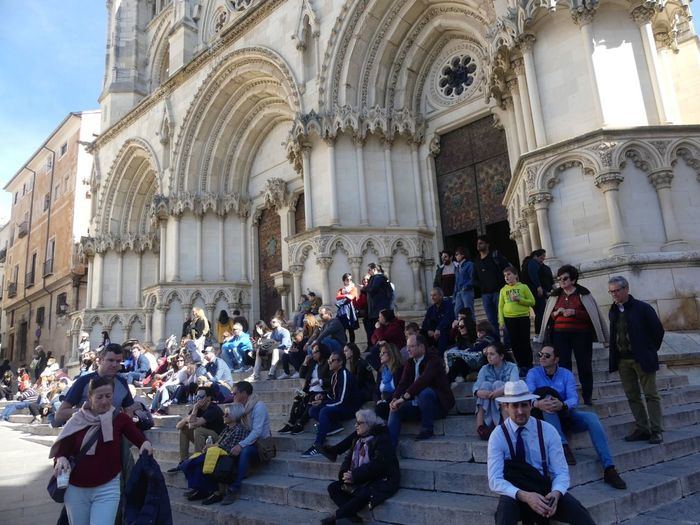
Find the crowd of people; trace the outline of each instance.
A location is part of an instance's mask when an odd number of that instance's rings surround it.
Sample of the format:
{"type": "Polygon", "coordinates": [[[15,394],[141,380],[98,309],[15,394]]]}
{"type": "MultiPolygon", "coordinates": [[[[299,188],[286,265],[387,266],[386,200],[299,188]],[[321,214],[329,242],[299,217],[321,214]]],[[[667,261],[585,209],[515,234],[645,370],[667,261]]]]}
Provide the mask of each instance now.
{"type": "MultiPolygon", "coordinates": [[[[369,504],[375,506],[395,494],[401,482],[397,451],[404,421],[420,422],[415,441],[432,439],[436,420],[446,418],[455,406],[454,390],[468,380],[475,400],[475,433],[488,442],[489,487],[501,496],[496,523],[513,523],[514,516],[555,518],[565,522],[582,509],[568,493],[568,467],[577,463],[567,439],[571,433],[588,432],[602,467],[604,482],[617,489],[627,488],[615,467],[603,425],[593,411],[581,409],[572,367],[575,358],[584,406],[593,404],[593,342],[610,345],[610,371],[618,370],[637,426],[626,441],[663,442],[662,416],[655,378],[663,329],[652,307],[629,294],[629,283],[621,276],[610,278],[609,289],[613,302],[606,321],[589,290],[578,284],[579,273],[573,265],[560,266],[554,278],[541,249],[526,257],[518,269],[491,248],[487,236],[480,236],[474,261],[464,248],[442,252],[427,310],[420,324],[400,319],[396,310],[396,289],[380,265],[371,262],[360,286],[346,272],[332,308],[311,292],[303,295],[290,321],[280,309],[270,320],[251,323],[237,311],[222,310],[213,326],[199,307],[185,322],[179,342],[174,335],[156,351],[135,340],[115,345],[106,332],[98,349],[90,349],[88,334],[80,334],[81,370],[71,380],[40,346],[31,365],[19,369],[16,378],[7,361],[0,366],[2,396],[19,402],[8,405],[1,416],[6,420],[19,409],[27,407],[37,423],[44,417],[63,429],[53,450],[58,474],[67,469],[66,460],[98,429],[102,433],[96,449],[73,471],[66,506],[71,523],[89,523],[84,503],[89,500],[100,511],[110,515],[120,469],[108,469],[96,476],[86,470],[101,457],[115,464],[126,451],[122,436],[148,454],[152,448],[141,432],[149,427],[150,413],[167,414],[173,403],[191,406],[179,422],[179,464],[170,471],[184,473],[188,483],[187,498],[208,505],[233,503],[252,464],[270,459],[274,452],[268,409],[253,391],[257,381],[298,378],[304,385],[294,393],[290,413],[279,434],[313,432],[315,440],[302,457],[346,455],[337,480],[327,488],[339,510],[323,523],[357,518],[357,512],[369,504]],[[526,490],[522,465],[528,462],[545,480],[542,490],[526,490]],[[344,432],[345,422],[355,418],[355,429],[335,446],[327,438],[344,432]],[[135,399],[134,386],[149,390],[148,408],[135,399]],[[481,294],[485,318],[477,318],[473,302],[477,291],[481,294]],[[367,346],[361,349],[355,341],[360,324],[365,329],[367,346]],[[539,351],[533,355],[532,328],[539,351]],[[251,375],[235,382],[234,374],[251,375]]],[[[585,512],[576,523],[588,523],[585,512]]]]}

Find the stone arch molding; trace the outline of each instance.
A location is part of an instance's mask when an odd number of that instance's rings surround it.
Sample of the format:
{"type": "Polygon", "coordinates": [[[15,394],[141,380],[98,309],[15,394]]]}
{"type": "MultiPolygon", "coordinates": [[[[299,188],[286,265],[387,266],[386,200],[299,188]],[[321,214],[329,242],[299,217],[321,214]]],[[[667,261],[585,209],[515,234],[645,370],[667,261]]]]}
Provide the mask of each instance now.
{"type": "Polygon", "coordinates": [[[562,172],[572,167],[577,166],[583,170],[584,174],[594,176],[601,168],[599,161],[590,153],[584,151],[580,151],[572,154],[561,156],[541,165],[535,170],[525,170],[528,173],[526,185],[529,193],[549,192],[555,185],[559,183],[562,172]]]}
{"type": "MultiPolygon", "coordinates": [[[[200,189],[200,184],[188,182],[188,173],[199,173],[203,169],[210,169],[210,156],[216,144],[212,143],[203,126],[213,124],[221,131],[223,124],[221,113],[227,113],[222,118],[239,119],[244,123],[237,123],[238,135],[254,127],[254,115],[262,109],[259,105],[256,111],[251,111],[254,99],[261,95],[254,90],[243,91],[236,100],[226,100],[225,89],[236,89],[244,82],[256,83],[257,87],[265,90],[267,101],[274,100],[280,105],[286,106],[289,120],[293,120],[294,116],[303,113],[302,101],[298,85],[291,68],[281,56],[269,48],[258,46],[232,51],[217,60],[209,74],[200,85],[186,113],[174,146],[177,155],[174,165],[174,176],[169,189],[171,195],[188,190],[200,189]],[[206,135],[204,151],[195,150],[195,140],[202,132],[206,135]],[[229,102],[240,106],[240,112],[229,115],[227,111],[229,102]],[[216,103],[223,104],[227,108],[216,107],[216,103]],[[268,94],[275,89],[275,97],[268,94]],[[239,105],[248,101],[248,106],[239,105]],[[197,159],[192,159],[195,152],[197,159]]],[[[265,104],[265,100],[257,102],[265,104]]]]}
{"type": "Polygon", "coordinates": [[[346,233],[323,235],[291,243],[289,251],[289,260],[290,266],[303,266],[307,259],[312,253],[318,258],[332,258],[339,251],[344,252],[349,259],[356,258],[362,259],[368,252],[376,254],[378,263],[382,259],[389,258],[400,252],[409,257],[423,258],[427,250],[426,246],[432,245],[432,237],[414,234],[376,235],[346,233]]]}
{"type": "Polygon", "coordinates": [[[159,77],[162,71],[169,54],[169,34],[173,26],[172,8],[172,4],[167,7],[158,15],[160,18],[150,40],[148,49],[146,55],[148,61],[146,65],[146,77],[149,83],[149,91],[153,91],[168,78],[159,77]]]}
{"type": "Polygon", "coordinates": [[[700,182],[700,142],[683,138],[670,143],[663,153],[665,153],[665,164],[675,167],[680,158],[692,169],[696,172],[698,182],[700,182]]]}
{"type": "Polygon", "coordinates": [[[651,144],[641,141],[633,140],[621,144],[616,150],[613,155],[613,165],[622,169],[626,166],[631,163],[637,168],[647,173],[649,173],[661,168],[665,165],[663,158],[659,152],[651,144]]]}

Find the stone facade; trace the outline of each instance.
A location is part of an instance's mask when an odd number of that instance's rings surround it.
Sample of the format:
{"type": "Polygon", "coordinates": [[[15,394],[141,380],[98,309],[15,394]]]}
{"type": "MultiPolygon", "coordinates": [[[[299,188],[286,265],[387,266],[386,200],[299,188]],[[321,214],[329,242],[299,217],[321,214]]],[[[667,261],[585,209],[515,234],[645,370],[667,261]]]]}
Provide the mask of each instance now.
{"type": "Polygon", "coordinates": [[[700,159],[700,107],[693,95],[700,80],[697,43],[684,2],[621,3],[613,0],[551,4],[516,2],[423,2],[415,0],[172,0],[110,0],[107,64],[101,102],[104,131],[92,146],[94,160],[91,238],[85,248],[90,261],[87,309],[74,318],[96,338],[102,328],[154,342],[180,330],[184,312],[197,303],[213,316],[223,307],[238,308],[254,319],[281,306],[290,310],[303,290],[316,290],[328,304],[345,271],[360,279],[369,261],[381,262],[396,285],[399,311],[414,314],[424,309],[438,250],[449,240],[445,210],[462,218],[448,232],[466,240],[492,227],[500,243],[515,242],[519,257],[540,246],[547,248],[552,266],[564,261],[580,264],[590,282],[624,270],[651,277],[643,294],[669,303],[654,303],[681,328],[698,327],[698,293],[687,274],[696,275],[700,234],[693,216],[700,194],[696,173],[700,159]],[[448,165],[464,145],[462,126],[475,128],[477,152],[500,149],[490,165],[448,165]],[[443,185],[437,177],[469,166],[476,172],[443,185]],[[488,203],[474,221],[479,199],[488,203]]]}
{"type": "Polygon", "coordinates": [[[83,145],[93,140],[100,128],[100,111],[85,111],[69,114],[4,188],[12,194],[11,218],[8,226],[9,240],[6,250],[3,278],[4,283],[2,300],[3,320],[3,357],[8,358],[15,364],[30,362],[33,348],[40,343],[62,363],[70,361],[77,346],[72,344],[78,334],[70,319],[71,314],[84,309],[87,279],[86,262],[81,251],[81,240],[87,237],[90,217],[90,193],[88,183],[92,169],[93,159],[83,145]]]}

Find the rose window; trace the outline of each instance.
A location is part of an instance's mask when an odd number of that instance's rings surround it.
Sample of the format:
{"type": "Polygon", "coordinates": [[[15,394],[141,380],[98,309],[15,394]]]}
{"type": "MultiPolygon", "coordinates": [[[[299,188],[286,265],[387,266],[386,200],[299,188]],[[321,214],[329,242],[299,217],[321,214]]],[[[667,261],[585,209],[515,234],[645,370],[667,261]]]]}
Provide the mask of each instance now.
{"type": "Polygon", "coordinates": [[[438,85],[444,96],[452,98],[461,96],[474,82],[474,74],[477,68],[476,64],[469,55],[454,56],[442,69],[441,76],[438,85]]]}

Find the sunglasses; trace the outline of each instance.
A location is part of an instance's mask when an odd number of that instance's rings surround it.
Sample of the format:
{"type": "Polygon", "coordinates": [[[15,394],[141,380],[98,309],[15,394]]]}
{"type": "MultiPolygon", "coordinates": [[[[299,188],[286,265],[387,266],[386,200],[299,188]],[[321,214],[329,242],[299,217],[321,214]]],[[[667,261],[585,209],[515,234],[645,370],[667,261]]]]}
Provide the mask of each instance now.
{"type": "Polygon", "coordinates": [[[550,358],[554,355],[550,353],[540,352],[538,352],[538,357],[541,358],[549,359],[550,358]]]}
{"type": "Polygon", "coordinates": [[[562,276],[556,279],[560,282],[563,282],[571,280],[572,279],[568,276],[562,276]]]}
{"type": "Polygon", "coordinates": [[[459,324],[458,327],[458,328],[462,329],[460,328],[465,328],[467,327],[463,324],[459,324]]]}
{"type": "Polygon", "coordinates": [[[331,362],[341,362],[341,360],[336,358],[332,358],[327,361],[331,362]]]}
{"type": "Polygon", "coordinates": [[[380,352],[380,356],[383,355],[389,355],[389,352],[380,352]]]}

